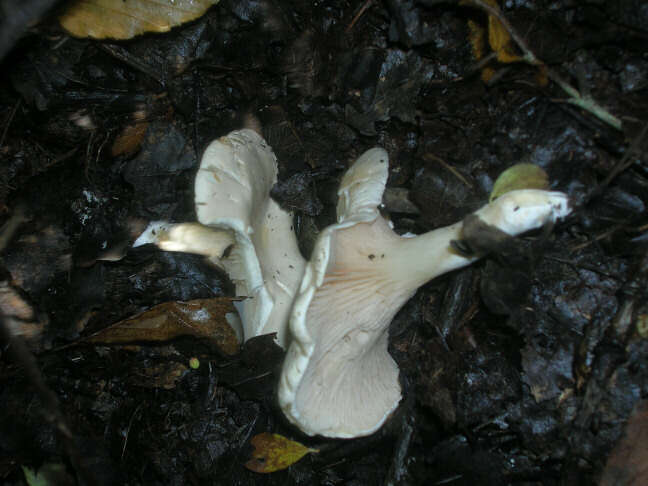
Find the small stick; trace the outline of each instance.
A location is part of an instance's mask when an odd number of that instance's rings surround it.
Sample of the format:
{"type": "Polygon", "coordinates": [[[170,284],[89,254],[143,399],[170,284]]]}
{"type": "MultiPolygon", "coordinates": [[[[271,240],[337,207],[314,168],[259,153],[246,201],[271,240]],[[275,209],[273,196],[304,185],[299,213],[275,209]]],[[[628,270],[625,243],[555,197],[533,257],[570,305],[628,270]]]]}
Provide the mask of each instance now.
{"type": "Polygon", "coordinates": [[[542,61],[535,56],[524,40],[515,30],[501,12],[499,8],[496,8],[486,3],[482,0],[467,0],[467,3],[471,4],[485,11],[497,19],[515,42],[523,53],[522,61],[535,66],[543,66],[546,68],[547,76],[565,91],[569,97],[567,102],[585,110],[589,112],[604,122],[618,130],[621,130],[622,126],[621,120],[613,115],[589,96],[584,96],[542,61]]]}
{"type": "Polygon", "coordinates": [[[441,158],[431,153],[426,153],[423,157],[424,159],[437,162],[454,175],[458,179],[468,187],[472,189],[474,188],[473,184],[469,181],[456,169],[446,162],[441,158]]]}
{"type": "Polygon", "coordinates": [[[345,30],[345,34],[349,34],[359,19],[371,6],[373,2],[373,0],[367,0],[361,7],[345,30]]]}
{"type": "Polygon", "coordinates": [[[18,99],[18,100],[14,106],[14,107],[10,114],[5,126],[3,130],[2,136],[0,136],[0,149],[4,144],[4,142],[9,128],[18,109],[20,105],[22,99],[18,99]]]}

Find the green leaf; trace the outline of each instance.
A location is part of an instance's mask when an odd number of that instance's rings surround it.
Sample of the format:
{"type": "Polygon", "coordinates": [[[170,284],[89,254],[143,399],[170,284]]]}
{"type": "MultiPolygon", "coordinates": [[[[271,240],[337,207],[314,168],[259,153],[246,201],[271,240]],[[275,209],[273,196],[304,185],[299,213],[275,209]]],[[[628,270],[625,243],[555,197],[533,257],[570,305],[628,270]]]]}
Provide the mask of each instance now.
{"type": "Polygon", "coordinates": [[[488,202],[492,202],[500,196],[510,191],[524,189],[540,189],[545,190],[549,188],[548,176],[543,169],[535,165],[528,163],[521,163],[513,166],[501,173],[495,182],[488,202]]]}
{"type": "Polygon", "coordinates": [[[22,466],[23,471],[26,481],[29,486],[60,486],[66,484],[70,484],[70,480],[65,471],[65,466],[62,464],[50,463],[52,464],[43,464],[37,472],[26,466],[22,466]]]}

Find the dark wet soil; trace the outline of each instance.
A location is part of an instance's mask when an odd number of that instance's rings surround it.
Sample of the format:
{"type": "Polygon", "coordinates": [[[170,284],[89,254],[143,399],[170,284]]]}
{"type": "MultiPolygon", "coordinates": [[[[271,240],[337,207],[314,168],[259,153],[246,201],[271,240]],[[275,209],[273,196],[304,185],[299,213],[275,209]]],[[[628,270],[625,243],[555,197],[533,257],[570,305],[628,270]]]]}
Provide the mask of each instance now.
{"type": "Polygon", "coordinates": [[[200,19],[163,35],[146,35],[124,42],[77,39],[65,36],[52,13],[9,46],[0,71],[0,217],[18,227],[1,254],[0,305],[6,326],[27,344],[0,348],[0,481],[7,485],[25,484],[22,466],[36,470],[46,464],[62,464],[63,472],[49,484],[140,484],[503,485],[613,484],[643,484],[632,463],[615,454],[614,475],[604,468],[629,419],[648,397],[648,138],[648,7],[640,0],[593,2],[506,1],[501,6],[508,21],[550,69],[623,122],[620,130],[568,102],[568,94],[533,65],[489,63],[496,75],[486,84],[469,42],[468,20],[487,25],[486,13],[474,7],[439,1],[281,2],[223,0],[200,19]],[[274,390],[283,353],[267,338],[254,339],[233,357],[199,336],[130,345],[90,344],[85,337],[160,303],[234,295],[232,284],[199,256],[128,247],[149,220],[194,221],[192,182],[201,152],[212,139],[249,124],[259,125],[280,161],[280,181],[272,195],[294,213],[303,252],[308,253],[318,229],[334,221],[335,187],[345,168],[363,151],[378,144],[389,152],[391,169],[385,205],[398,231],[419,233],[457,221],[486,202],[496,176],[516,162],[536,163],[548,173],[551,187],[568,193],[576,209],[571,217],[551,230],[530,235],[477,264],[426,284],[404,307],[391,325],[391,352],[400,366],[405,399],[387,425],[371,437],[342,441],[306,437],[286,423],[276,405],[274,390]],[[242,467],[250,455],[250,438],[261,432],[279,433],[321,450],[283,471],[261,476],[242,467]],[[201,360],[197,371],[187,367],[192,356],[201,360]]]}

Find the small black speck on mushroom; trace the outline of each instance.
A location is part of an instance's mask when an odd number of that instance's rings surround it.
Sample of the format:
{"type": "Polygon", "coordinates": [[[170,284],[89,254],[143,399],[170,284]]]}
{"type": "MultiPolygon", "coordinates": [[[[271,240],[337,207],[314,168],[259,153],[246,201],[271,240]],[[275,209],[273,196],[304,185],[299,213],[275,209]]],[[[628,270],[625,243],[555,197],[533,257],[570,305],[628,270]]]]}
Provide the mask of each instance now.
{"type": "Polygon", "coordinates": [[[521,208],[518,206],[516,206],[513,211],[516,212],[521,208]]]}
{"type": "Polygon", "coordinates": [[[374,254],[369,254],[371,255],[368,255],[369,260],[374,260],[375,256],[374,254]]]}

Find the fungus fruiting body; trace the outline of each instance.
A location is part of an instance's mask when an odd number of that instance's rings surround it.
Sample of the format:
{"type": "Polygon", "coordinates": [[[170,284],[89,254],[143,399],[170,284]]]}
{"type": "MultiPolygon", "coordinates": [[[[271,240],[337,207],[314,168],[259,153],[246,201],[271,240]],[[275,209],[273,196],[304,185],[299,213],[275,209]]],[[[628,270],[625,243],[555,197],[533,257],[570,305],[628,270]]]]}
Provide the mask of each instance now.
{"type": "Polygon", "coordinates": [[[170,224],[164,221],[154,221],[149,223],[146,229],[133,243],[134,248],[149,243],[155,243],[161,250],[168,251],[187,252],[207,256],[218,261],[226,250],[234,243],[234,238],[231,232],[216,229],[197,223],[170,224]]]}
{"type": "Polygon", "coordinates": [[[244,339],[275,332],[278,344],[285,346],[288,315],[306,263],[299,252],[292,225],[292,215],[282,209],[270,197],[270,190],[277,180],[277,165],[274,153],[261,136],[252,130],[242,129],[214,141],[205,149],[195,181],[195,204],[198,223],[171,224],[154,221],[134,244],[156,243],[162,249],[202,254],[210,257],[212,261],[224,269],[235,284],[237,295],[247,297],[237,305],[244,339]]]}
{"type": "MultiPolygon", "coordinates": [[[[338,194],[338,223],[326,228],[320,235],[306,270],[290,316],[291,343],[288,350],[279,384],[279,403],[287,418],[307,434],[344,438],[363,436],[375,432],[398,405],[401,397],[397,365],[387,351],[389,324],[396,313],[421,285],[437,276],[475,261],[480,255],[467,256],[453,248],[451,242],[462,238],[463,222],[410,238],[398,236],[378,211],[388,174],[387,153],[381,149],[372,149],[361,156],[343,178],[338,194]]],[[[544,225],[568,214],[570,210],[566,196],[562,193],[537,190],[521,190],[508,193],[472,214],[485,224],[513,236],[544,225]]]]}
{"type": "Polygon", "coordinates": [[[514,236],[566,217],[570,210],[566,194],[533,189],[509,191],[456,224],[413,237],[398,236],[378,210],[388,177],[388,155],[381,147],[368,150],[351,166],[343,178],[338,193],[337,222],[321,231],[308,263],[300,255],[292,225],[292,216],[270,199],[270,191],[277,178],[276,158],[267,143],[253,130],[239,130],[212,142],[204,153],[195,181],[195,201],[198,223],[171,224],[153,221],[135,244],[154,243],[163,249],[203,254],[225,269],[235,284],[238,295],[247,297],[238,307],[244,339],[275,331],[278,344],[288,348],[280,379],[278,393],[279,403],[287,419],[309,435],[350,438],[374,433],[397,407],[401,398],[398,367],[387,351],[389,322],[420,286],[437,276],[476,261],[488,247],[477,242],[474,233],[482,227],[500,235],[514,236]]]}

